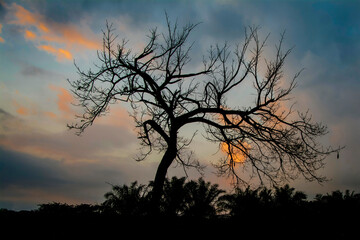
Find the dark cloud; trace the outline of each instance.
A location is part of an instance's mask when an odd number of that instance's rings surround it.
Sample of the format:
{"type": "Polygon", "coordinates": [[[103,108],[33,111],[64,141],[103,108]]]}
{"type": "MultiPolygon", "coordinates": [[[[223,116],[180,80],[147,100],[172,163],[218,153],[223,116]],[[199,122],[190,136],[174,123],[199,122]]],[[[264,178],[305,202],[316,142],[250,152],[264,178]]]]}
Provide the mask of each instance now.
{"type": "Polygon", "coordinates": [[[46,188],[50,188],[57,187],[60,185],[68,183],[66,180],[66,173],[61,165],[61,162],[49,159],[43,159],[34,157],[30,155],[20,153],[6,150],[0,147],[0,188],[3,189],[14,185],[27,188],[30,187],[39,188],[37,187],[46,188]]]}
{"type": "Polygon", "coordinates": [[[76,1],[66,1],[56,0],[51,2],[44,0],[33,1],[29,0],[25,0],[20,3],[19,4],[33,12],[40,13],[48,21],[60,23],[65,23],[63,24],[70,23],[75,21],[77,22],[81,20],[88,10],[88,6],[92,4],[91,1],[82,0],[76,1]]]}
{"type": "Polygon", "coordinates": [[[6,11],[5,6],[3,0],[0,0],[0,17],[1,23],[4,19],[5,13],[6,11]]]}
{"type": "Polygon", "coordinates": [[[0,108],[0,208],[19,209],[33,209],[40,203],[56,201],[71,203],[75,204],[85,202],[93,203],[103,201],[103,194],[110,189],[107,183],[118,184],[129,183],[136,180],[146,183],[154,176],[156,165],[149,163],[136,163],[129,155],[128,148],[136,141],[136,137],[128,128],[117,126],[98,124],[90,128],[80,137],[69,131],[54,133],[43,132],[25,125],[28,124],[0,108]],[[20,129],[27,129],[21,132],[20,129]]]}
{"type": "Polygon", "coordinates": [[[24,130],[25,128],[24,123],[20,119],[16,117],[4,110],[0,108],[0,139],[5,135],[13,132],[15,130],[13,129],[24,130]]]}
{"type": "Polygon", "coordinates": [[[11,114],[0,108],[0,120],[3,121],[7,119],[11,119],[14,118],[11,114]]]}
{"type": "Polygon", "coordinates": [[[0,147],[0,190],[1,194],[0,199],[0,208],[19,209],[34,209],[36,205],[44,202],[51,201],[51,195],[63,195],[63,199],[66,198],[67,192],[62,190],[67,186],[71,186],[71,179],[68,179],[68,173],[61,163],[50,159],[42,159],[30,155],[4,149],[3,147],[0,147]]]}
{"type": "Polygon", "coordinates": [[[68,163],[48,158],[41,158],[31,155],[8,150],[0,146],[0,208],[19,209],[34,209],[38,204],[50,202],[65,202],[70,204],[87,203],[99,203],[103,201],[103,194],[108,191],[111,187],[106,183],[117,184],[129,183],[136,180],[147,183],[155,170],[153,164],[138,163],[129,159],[116,158],[112,160],[103,160],[95,162],[84,162],[68,163]],[[138,178],[133,180],[132,173],[138,174],[138,178]]]}
{"type": "Polygon", "coordinates": [[[35,66],[27,66],[21,71],[21,75],[22,74],[26,76],[36,76],[43,75],[45,74],[45,70],[42,69],[35,66]]]}

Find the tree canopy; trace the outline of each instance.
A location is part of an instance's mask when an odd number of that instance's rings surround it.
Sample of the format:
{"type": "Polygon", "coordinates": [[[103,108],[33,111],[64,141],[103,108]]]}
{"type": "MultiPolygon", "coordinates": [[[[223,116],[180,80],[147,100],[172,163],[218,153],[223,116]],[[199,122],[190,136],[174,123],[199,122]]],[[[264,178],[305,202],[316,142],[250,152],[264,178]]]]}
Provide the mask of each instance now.
{"type": "Polygon", "coordinates": [[[190,167],[202,168],[201,164],[188,149],[192,140],[179,135],[179,131],[185,126],[195,123],[202,124],[206,132],[205,139],[218,143],[220,148],[228,154],[215,165],[221,175],[233,176],[239,183],[248,183],[238,170],[244,168],[263,183],[267,181],[276,184],[285,179],[293,179],[300,174],[308,180],[325,181],[324,176],[320,176],[316,171],[324,166],[324,160],[327,155],[338,150],[320,145],[317,138],[327,133],[327,127],[321,123],[314,122],[308,112],[302,113],[295,111],[291,102],[290,94],[295,87],[300,71],[288,80],[283,71],[285,61],[292,49],[283,50],[284,33],[274,49],[274,57],[270,59],[262,56],[269,37],[261,38],[257,27],[249,27],[245,29],[242,42],[233,47],[228,44],[210,46],[203,58],[202,63],[194,65],[191,58],[193,43],[189,42],[189,37],[198,24],[190,24],[180,27],[176,21],[173,25],[167,16],[167,27],[165,32],[159,33],[157,28],[151,29],[147,35],[148,41],[141,50],[127,48],[127,40],[118,41],[113,25],[107,23],[106,28],[103,32],[103,48],[98,53],[98,61],[92,70],[84,71],[78,67],[79,79],[70,82],[72,90],[84,112],[77,123],[68,126],[73,129],[77,129],[79,135],[97,119],[108,112],[111,104],[122,102],[130,103],[133,110],[131,115],[135,120],[142,146],[147,149],[137,160],[143,160],[154,150],[163,153],[154,179],[154,197],[159,201],[168,168],[175,160],[185,168],[190,167]],[[244,87],[244,82],[253,87],[248,91],[254,94],[252,104],[245,106],[228,104],[227,95],[244,87]]]}

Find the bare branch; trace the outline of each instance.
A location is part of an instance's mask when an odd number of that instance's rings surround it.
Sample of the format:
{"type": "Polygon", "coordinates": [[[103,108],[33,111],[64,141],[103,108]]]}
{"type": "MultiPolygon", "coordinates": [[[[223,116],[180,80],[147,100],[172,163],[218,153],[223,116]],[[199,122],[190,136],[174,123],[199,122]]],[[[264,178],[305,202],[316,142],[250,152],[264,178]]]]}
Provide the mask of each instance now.
{"type": "Polygon", "coordinates": [[[185,138],[178,135],[181,128],[191,123],[202,123],[207,133],[206,138],[210,141],[217,142],[226,156],[215,165],[221,175],[232,176],[243,185],[247,182],[240,170],[249,170],[250,177],[257,177],[261,183],[269,182],[274,185],[284,180],[296,178],[300,173],[306,180],[322,182],[326,179],[316,173],[323,166],[325,157],[341,149],[325,148],[316,140],[327,133],[327,127],[313,121],[308,113],[296,115],[292,105],[289,107],[285,104],[291,100],[291,95],[301,71],[289,80],[285,78],[283,72],[285,61],[292,49],[283,50],[285,34],[282,34],[272,59],[264,58],[263,54],[269,35],[262,40],[258,33],[259,27],[250,27],[245,30],[243,42],[233,49],[227,44],[210,47],[203,59],[203,70],[191,72],[189,67],[193,43],[188,43],[189,37],[198,24],[188,24],[180,29],[176,21],[173,25],[166,14],[166,33],[158,33],[156,28],[149,31],[147,44],[137,54],[126,48],[127,41],[123,40],[117,43],[118,38],[112,24],[106,23],[106,28],[103,32],[103,48],[98,54],[99,63],[95,65],[95,70],[82,71],[75,63],[80,79],[73,81],[69,81],[72,91],[85,112],[77,117],[80,121],[69,126],[80,134],[98,118],[107,113],[109,106],[119,101],[129,103],[133,110],[132,116],[137,124],[138,136],[143,147],[149,149],[137,159],[142,160],[154,150],[165,153],[159,165],[155,180],[159,188],[171,163],[175,161],[182,166],[185,172],[188,167],[194,167],[201,171],[203,167],[198,162],[189,148],[193,138],[185,138]],[[241,107],[229,107],[226,102],[226,96],[242,87],[243,82],[252,83],[253,89],[249,90],[249,97],[253,97],[253,105],[241,107]]]}

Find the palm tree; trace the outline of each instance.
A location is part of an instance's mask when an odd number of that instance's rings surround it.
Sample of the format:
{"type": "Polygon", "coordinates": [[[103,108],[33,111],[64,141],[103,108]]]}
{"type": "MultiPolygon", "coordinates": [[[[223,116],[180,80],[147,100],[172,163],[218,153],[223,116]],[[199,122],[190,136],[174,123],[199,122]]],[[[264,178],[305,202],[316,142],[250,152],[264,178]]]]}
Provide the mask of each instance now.
{"type": "Polygon", "coordinates": [[[287,183],[285,186],[281,187],[276,187],[275,185],[275,191],[274,198],[275,204],[279,207],[292,207],[299,206],[303,203],[304,203],[307,198],[306,194],[300,191],[295,191],[295,188],[290,187],[287,183]]]}
{"type": "Polygon", "coordinates": [[[219,188],[218,184],[211,184],[210,182],[206,182],[200,177],[197,182],[193,181],[186,183],[185,188],[188,194],[186,201],[186,207],[184,213],[185,216],[197,217],[202,218],[210,218],[216,215],[216,205],[218,201],[221,194],[225,192],[219,188]]]}
{"type": "Polygon", "coordinates": [[[103,196],[107,199],[103,202],[104,211],[108,213],[113,213],[124,216],[137,216],[146,214],[146,210],[147,194],[148,192],[146,186],[139,184],[135,181],[136,182],[131,183],[130,187],[126,185],[121,186],[115,185],[112,186],[112,192],[108,192],[103,196]]]}
{"type": "Polygon", "coordinates": [[[235,193],[225,195],[220,198],[220,205],[223,211],[227,212],[230,216],[235,217],[245,217],[243,216],[249,217],[253,214],[257,215],[257,213],[261,211],[262,200],[263,202],[272,200],[266,199],[270,196],[271,198],[271,191],[269,192],[262,190],[258,189],[252,190],[249,186],[245,190],[238,188],[235,189],[235,193]],[[260,198],[260,192],[263,195],[260,198]],[[266,194],[270,194],[268,197],[266,194]]]}
{"type": "Polygon", "coordinates": [[[258,195],[260,202],[263,208],[270,209],[274,201],[273,194],[272,190],[265,187],[264,187],[259,191],[258,195]]]}
{"type": "Polygon", "coordinates": [[[177,216],[182,215],[185,209],[185,202],[187,198],[187,192],[185,188],[185,184],[186,178],[184,177],[180,178],[174,177],[170,180],[166,179],[165,181],[164,188],[164,194],[161,202],[162,210],[163,213],[168,216],[177,216]]]}

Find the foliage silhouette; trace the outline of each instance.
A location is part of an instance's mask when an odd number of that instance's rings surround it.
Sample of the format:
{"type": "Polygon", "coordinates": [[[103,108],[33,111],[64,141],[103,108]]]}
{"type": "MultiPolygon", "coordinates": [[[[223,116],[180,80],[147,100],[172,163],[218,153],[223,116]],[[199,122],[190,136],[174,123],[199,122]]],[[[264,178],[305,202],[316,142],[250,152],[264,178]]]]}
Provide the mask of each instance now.
{"type": "Polygon", "coordinates": [[[102,211],[102,207],[98,205],[84,204],[74,205],[70,205],[65,203],[53,202],[54,203],[40,204],[39,207],[36,212],[40,215],[45,216],[54,216],[61,217],[76,216],[85,217],[96,216],[100,215],[102,211]]]}
{"type": "Polygon", "coordinates": [[[225,195],[220,198],[220,207],[222,211],[233,217],[240,218],[244,216],[251,218],[256,218],[274,214],[280,215],[293,214],[300,211],[306,203],[306,195],[302,192],[296,191],[287,184],[282,187],[277,187],[273,190],[265,187],[252,190],[249,187],[244,190],[240,188],[235,189],[235,193],[225,195]]]}
{"type": "Polygon", "coordinates": [[[350,216],[356,217],[360,212],[360,193],[355,194],[355,193],[348,190],[345,191],[345,193],[337,190],[332,192],[331,194],[322,195],[320,194],[316,195],[314,203],[317,211],[327,217],[335,217],[339,219],[344,219],[350,216]]]}
{"type": "Polygon", "coordinates": [[[319,238],[330,237],[348,238],[357,232],[357,218],[360,213],[360,194],[348,190],[344,192],[338,191],[323,195],[319,194],[312,200],[307,200],[306,195],[287,185],[270,189],[266,188],[252,189],[248,187],[244,189],[238,188],[232,193],[226,193],[217,186],[200,178],[196,181],[188,181],[184,178],[173,178],[166,180],[164,193],[161,199],[161,221],[149,214],[149,205],[151,201],[151,193],[152,183],[144,185],[133,182],[130,186],[124,185],[120,186],[112,185],[111,191],[105,194],[105,200],[102,204],[94,205],[87,204],[73,205],[55,202],[39,205],[38,209],[31,211],[21,211],[17,212],[4,209],[0,209],[0,220],[7,225],[43,227],[57,232],[78,231],[82,234],[92,235],[92,230],[101,229],[107,231],[111,229],[111,233],[122,234],[136,233],[140,228],[145,235],[161,226],[164,231],[168,230],[172,234],[199,233],[203,236],[213,236],[217,233],[221,236],[232,233],[250,237],[259,236],[259,237],[282,236],[292,238],[296,233],[296,237],[315,237],[319,238]]]}
{"type": "MultiPolygon", "coordinates": [[[[338,214],[343,215],[360,213],[360,194],[347,190],[345,192],[337,191],[325,195],[319,194],[311,201],[307,200],[306,194],[291,187],[287,184],[281,187],[276,187],[269,189],[265,187],[254,189],[248,187],[244,189],[240,188],[236,188],[233,193],[227,193],[214,184],[205,181],[201,178],[196,181],[192,180],[187,182],[185,178],[174,177],[170,179],[166,179],[164,193],[162,197],[161,206],[162,212],[164,217],[189,217],[212,218],[225,217],[230,218],[235,217],[252,216],[271,214],[292,214],[298,209],[305,210],[304,213],[309,213],[323,215],[334,215],[338,214]]],[[[135,180],[130,186],[124,185],[120,186],[112,185],[112,189],[104,195],[105,201],[101,204],[96,205],[86,204],[72,205],[56,202],[43,204],[39,204],[38,209],[29,212],[25,211],[19,212],[25,214],[31,213],[40,215],[59,216],[82,216],[91,215],[98,216],[102,215],[109,216],[131,216],[135,217],[146,216],[150,207],[152,182],[147,185],[138,184],[135,180]]],[[[4,209],[0,209],[0,215],[11,215],[16,213],[16,212],[4,209]]]]}
{"type": "Polygon", "coordinates": [[[233,217],[240,216],[246,216],[254,214],[259,211],[261,206],[259,194],[259,189],[253,190],[252,191],[249,187],[244,190],[239,188],[235,189],[235,194],[228,194],[221,197],[220,200],[219,206],[221,210],[233,217]]]}
{"type": "Polygon", "coordinates": [[[164,186],[164,190],[163,197],[161,203],[161,207],[162,213],[163,213],[167,216],[179,216],[183,215],[186,208],[186,201],[188,198],[188,193],[185,184],[186,179],[185,177],[179,178],[176,177],[172,177],[171,180],[166,179],[164,186]]]}
{"type": "Polygon", "coordinates": [[[296,206],[300,206],[307,198],[306,194],[298,191],[294,192],[296,190],[287,184],[285,186],[281,187],[277,187],[275,186],[274,200],[276,204],[276,205],[287,208],[288,207],[296,206]]]}
{"type": "MultiPolygon", "coordinates": [[[[180,178],[174,177],[165,181],[163,195],[161,199],[160,212],[163,216],[170,217],[183,216],[201,218],[210,218],[215,216],[217,212],[216,205],[217,205],[218,197],[226,191],[220,190],[217,184],[211,184],[210,182],[206,182],[201,178],[196,181],[192,181],[186,182],[186,178],[180,178]]],[[[150,182],[148,186],[142,185],[138,185],[137,182],[133,182],[130,187],[125,185],[121,186],[112,185],[112,191],[105,194],[106,201],[102,205],[104,213],[114,214],[124,216],[145,216],[151,214],[149,210],[152,191],[150,190],[153,186],[153,182],[150,182]]]]}
{"type": "Polygon", "coordinates": [[[138,184],[136,180],[129,186],[125,185],[121,186],[113,185],[111,192],[107,192],[104,196],[106,199],[102,205],[104,213],[112,214],[116,214],[124,216],[141,216],[146,215],[146,210],[148,206],[147,195],[148,194],[147,187],[144,185],[138,184]]]}
{"type": "Polygon", "coordinates": [[[127,48],[126,39],[117,44],[113,26],[107,23],[106,28],[103,32],[103,49],[97,53],[99,62],[91,69],[87,71],[82,70],[76,65],[80,78],[69,82],[73,92],[84,112],[79,118],[79,122],[68,125],[80,134],[98,118],[108,112],[111,105],[120,102],[129,103],[133,110],[131,114],[135,121],[142,146],[148,149],[137,158],[142,161],[154,150],[163,153],[156,172],[153,184],[152,197],[154,208],[159,207],[167,171],[173,162],[179,163],[185,170],[189,167],[194,167],[201,171],[202,167],[189,148],[193,138],[180,136],[180,130],[193,123],[199,123],[203,125],[208,140],[217,143],[226,153],[226,157],[221,159],[216,165],[219,175],[232,175],[238,182],[246,184],[248,180],[238,172],[239,168],[249,167],[251,175],[257,176],[261,182],[269,181],[275,185],[284,179],[292,179],[301,174],[308,180],[324,181],[325,177],[318,175],[317,170],[323,167],[325,157],[331,153],[338,152],[340,149],[325,148],[317,141],[318,137],[327,134],[327,126],[312,121],[310,114],[306,113],[295,114],[292,107],[287,108],[285,103],[290,99],[290,94],[295,87],[300,71],[288,80],[283,73],[284,63],[292,49],[283,50],[284,33],[280,37],[279,43],[275,46],[273,59],[265,59],[263,55],[268,37],[262,39],[258,33],[259,28],[250,27],[245,30],[243,42],[232,49],[228,44],[211,46],[199,67],[193,67],[198,64],[190,63],[193,44],[189,44],[189,37],[198,24],[188,24],[181,28],[176,23],[172,24],[166,15],[167,26],[165,33],[158,33],[157,28],[150,30],[147,44],[137,52],[127,48]],[[253,98],[253,104],[233,106],[227,103],[227,95],[243,86],[244,81],[254,88],[248,91],[248,95],[253,98]]]}
{"type": "Polygon", "coordinates": [[[197,182],[193,181],[188,182],[185,186],[185,189],[187,193],[186,203],[186,207],[184,213],[185,216],[200,218],[210,218],[216,216],[216,206],[218,203],[218,199],[221,194],[226,191],[221,190],[217,184],[211,184],[210,182],[206,182],[200,177],[197,182]]]}

